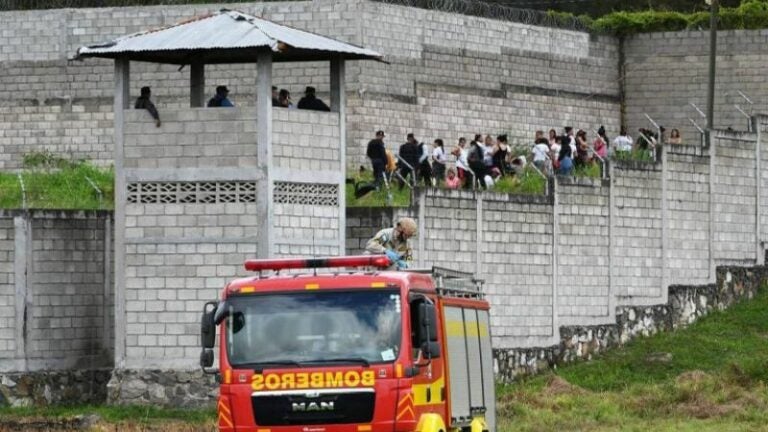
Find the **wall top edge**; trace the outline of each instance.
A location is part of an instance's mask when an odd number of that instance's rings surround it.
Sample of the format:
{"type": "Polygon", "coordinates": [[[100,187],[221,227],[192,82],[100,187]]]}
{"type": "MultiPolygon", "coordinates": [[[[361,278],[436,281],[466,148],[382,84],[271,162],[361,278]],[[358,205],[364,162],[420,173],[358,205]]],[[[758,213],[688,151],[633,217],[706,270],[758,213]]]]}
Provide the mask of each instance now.
{"type": "Polygon", "coordinates": [[[748,141],[757,141],[757,134],[753,132],[743,131],[727,130],[715,129],[716,138],[729,139],[743,140],[748,141]]]}
{"type": "Polygon", "coordinates": [[[530,204],[551,204],[551,197],[544,195],[535,195],[515,194],[499,193],[483,191],[459,190],[428,188],[417,188],[416,193],[423,192],[427,198],[467,199],[476,200],[481,198],[483,201],[492,202],[504,202],[530,204]]]}
{"type": "MultiPolygon", "coordinates": [[[[638,39],[644,40],[655,39],[667,39],[671,37],[679,36],[702,38],[707,38],[701,43],[708,43],[710,30],[686,29],[685,30],[671,31],[663,31],[643,33],[639,33],[629,36],[627,40],[638,39]]],[[[753,35],[768,36],[768,29],[732,29],[728,30],[717,30],[718,35],[726,36],[743,35],[753,35]]]]}
{"type": "Polygon", "coordinates": [[[612,160],[615,169],[626,170],[654,171],[661,171],[661,163],[657,162],[649,162],[626,160],[612,160]]]}
{"type": "MultiPolygon", "coordinates": [[[[63,12],[81,11],[92,12],[105,12],[156,9],[161,9],[166,10],[169,6],[174,7],[190,7],[214,11],[227,7],[231,8],[262,7],[282,7],[294,5],[310,5],[319,1],[317,0],[289,0],[285,1],[270,1],[262,2],[258,1],[248,2],[226,3],[204,3],[174,4],[170,5],[166,4],[140,5],[89,7],[69,7],[42,9],[10,10],[0,10],[0,15],[5,14],[19,14],[42,13],[59,14],[63,12]]],[[[343,0],[346,2],[353,2],[353,0],[343,0]]]]}
{"type": "Polygon", "coordinates": [[[0,218],[4,218],[23,217],[35,219],[101,219],[113,217],[114,210],[74,210],[62,209],[58,210],[48,209],[0,209],[0,218]]]}

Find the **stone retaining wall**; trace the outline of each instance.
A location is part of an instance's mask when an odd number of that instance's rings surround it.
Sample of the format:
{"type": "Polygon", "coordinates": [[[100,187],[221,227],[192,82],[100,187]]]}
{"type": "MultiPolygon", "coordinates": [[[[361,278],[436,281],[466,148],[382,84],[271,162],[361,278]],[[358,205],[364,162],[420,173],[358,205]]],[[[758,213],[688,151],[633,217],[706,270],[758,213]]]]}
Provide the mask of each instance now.
{"type": "Polygon", "coordinates": [[[686,286],[678,285],[669,287],[669,299],[665,305],[619,307],[616,313],[616,323],[607,325],[560,327],[560,344],[544,348],[524,349],[494,349],[496,378],[503,382],[511,382],[521,376],[533,374],[567,363],[582,360],[588,360],[603,351],[617,347],[639,336],[647,336],[684,327],[709,314],[714,311],[723,310],[740,301],[753,298],[761,287],[768,279],[768,266],[748,267],[721,267],[717,269],[717,283],[703,286],[686,286]]]}
{"type": "Polygon", "coordinates": [[[104,369],[94,369],[16,373],[0,373],[0,407],[7,406],[19,407],[30,406],[40,406],[62,404],[72,405],[93,404],[103,404],[107,399],[107,384],[112,373],[110,368],[104,369]]]}

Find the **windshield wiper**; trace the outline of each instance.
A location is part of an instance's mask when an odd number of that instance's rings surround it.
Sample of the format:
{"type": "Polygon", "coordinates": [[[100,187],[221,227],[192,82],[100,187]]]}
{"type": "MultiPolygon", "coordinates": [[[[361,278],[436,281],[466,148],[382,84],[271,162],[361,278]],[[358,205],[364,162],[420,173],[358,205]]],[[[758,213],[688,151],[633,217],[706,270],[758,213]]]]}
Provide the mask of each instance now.
{"type": "Polygon", "coordinates": [[[364,358],[360,357],[338,357],[336,358],[324,358],[308,360],[299,362],[302,364],[311,363],[330,363],[343,362],[358,363],[362,364],[367,367],[370,367],[370,362],[364,358]]]}
{"type": "Polygon", "coordinates": [[[266,368],[272,366],[290,366],[301,367],[300,363],[294,360],[281,359],[269,360],[265,361],[239,364],[233,367],[236,368],[244,368],[253,369],[255,373],[260,373],[266,368]]]}

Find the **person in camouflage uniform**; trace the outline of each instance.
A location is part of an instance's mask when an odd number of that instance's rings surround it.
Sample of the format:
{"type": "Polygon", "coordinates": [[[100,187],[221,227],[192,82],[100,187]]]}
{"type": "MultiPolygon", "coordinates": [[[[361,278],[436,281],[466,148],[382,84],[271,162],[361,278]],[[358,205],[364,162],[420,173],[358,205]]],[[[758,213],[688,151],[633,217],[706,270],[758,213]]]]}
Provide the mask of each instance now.
{"type": "Polygon", "coordinates": [[[390,259],[390,263],[399,270],[408,268],[411,257],[411,249],[408,240],[416,234],[417,226],[415,222],[412,218],[405,217],[399,219],[394,227],[382,229],[372,238],[367,242],[366,251],[372,254],[384,254],[390,259]]]}

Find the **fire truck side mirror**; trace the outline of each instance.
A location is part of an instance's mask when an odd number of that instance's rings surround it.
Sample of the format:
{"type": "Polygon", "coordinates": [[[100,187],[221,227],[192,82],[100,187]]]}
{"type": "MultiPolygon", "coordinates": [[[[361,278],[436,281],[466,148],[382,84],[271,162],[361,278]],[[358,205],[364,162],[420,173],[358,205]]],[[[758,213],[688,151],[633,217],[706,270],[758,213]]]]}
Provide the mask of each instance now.
{"type": "Polygon", "coordinates": [[[439,342],[424,342],[421,348],[424,358],[432,359],[439,358],[441,355],[439,342]]]}
{"type": "Polygon", "coordinates": [[[418,343],[422,346],[426,343],[438,341],[436,312],[434,304],[425,302],[418,303],[418,343]]]}
{"type": "Polygon", "coordinates": [[[204,305],[201,321],[201,346],[205,349],[212,349],[215,344],[216,326],[214,321],[214,317],[217,307],[217,302],[209,302],[204,305]]]}
{"type": "Polygon", "coordinates": [[[202,350],[200,357],[200,364],[204,371],[212,366],[214,362],[214,353],[212,348],[206,348],[202,350]]]}

